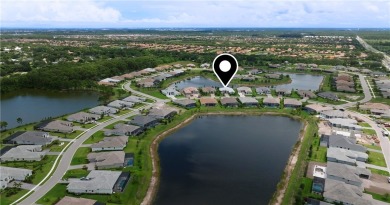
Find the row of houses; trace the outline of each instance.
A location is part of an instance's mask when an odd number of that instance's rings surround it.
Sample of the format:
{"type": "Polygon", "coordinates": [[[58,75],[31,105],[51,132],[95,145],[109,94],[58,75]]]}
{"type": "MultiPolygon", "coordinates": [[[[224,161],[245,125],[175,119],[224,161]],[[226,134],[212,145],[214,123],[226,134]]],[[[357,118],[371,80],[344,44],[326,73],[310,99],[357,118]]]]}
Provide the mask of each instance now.
{"type": "Polygon", "coordinates": [[[352,76],[348,74],[343,73],[339,73],[338,76],[334,77],[332,83],[334,87],[335,85],[336,90],[340,92],[348,92],[352,93],[356,92],[354,80],[352,76]]]}
{"type": "Polygon", "coordinates": [[[169,78],[176,77],[180,75],[184,74],[184,71],[180,69],[178,69],[168,72],[164,72],[160,73],[157,75],[150,77],[140,79],[136,82],[137,86],[146,88],[151,87],[155,87],[160,83],[165,80],[169,78]]]}
{"type": "MultiPolygon", "coordinates": [[[[250,107],[254,107],[259,105],[259,102],[256,98],[252,97],[224,97],[219,100],[219,101],[222,106],[229,107],[237,107],[241,105],[244,106],[250,107]]],[[[191,108],[196,107],[196,100],[192,99],[177,99],[172,101],[174,104],[187,108],[191,108]]],[[[267,107],[280,107],[281,103],[281,101],[279,98],[267,97],[263,99],[263,105],[267,107]]],[[[202,97],[198,100],[202,106],[210,107],[219,105],[218,104],[218,100],[214,98],[210,97],[202,97]]],[[[302,102],[296,99],[284,99],[283,105],[287,108],[298,108],[302,106],[302,102]]]]}

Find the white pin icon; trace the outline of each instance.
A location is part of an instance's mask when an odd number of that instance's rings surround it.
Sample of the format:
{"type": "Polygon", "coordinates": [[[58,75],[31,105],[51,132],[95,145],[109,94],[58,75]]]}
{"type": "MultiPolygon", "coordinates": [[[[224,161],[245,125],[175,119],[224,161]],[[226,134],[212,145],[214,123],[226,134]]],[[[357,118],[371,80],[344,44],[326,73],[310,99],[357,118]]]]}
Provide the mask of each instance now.
{"type": "Polygon", "coordinates": [[[213,66],[213,70],[215,74],[223,85],[225,87],[227,87],[230,82],[238,71],[238,63],[236,59],[233,55],[225,53],[217,56],[214,60],[212,66],[213,66]]]}

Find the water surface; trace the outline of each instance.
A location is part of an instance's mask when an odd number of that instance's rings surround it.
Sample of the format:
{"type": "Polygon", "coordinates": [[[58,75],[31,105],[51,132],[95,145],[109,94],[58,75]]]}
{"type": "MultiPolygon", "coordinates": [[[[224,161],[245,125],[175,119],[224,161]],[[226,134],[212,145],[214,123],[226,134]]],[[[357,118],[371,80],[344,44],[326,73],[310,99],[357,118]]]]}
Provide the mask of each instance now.
{"type": "Polygon", "coordinates": [[[294,89],[303,90],[310,90],[314,91],[318,90],[323,79],[323,75],[300,74],[282,73],[285,75],[289,75],[291,79],[291,83],[287,84],[285,84],[274,86],[277,88],[282,88],[290,90],[294,89]]]}
{"type": "Polygon", "coordinates": [[[275,116],[205,116],[195,120],[191,123],[166,138],[160,143],[158,151],[161,168],[161,179],[159,188],[154,205],[161,205],[219,205],[256,204],[263,205],[268,203],[272,196],[280,179],[294,144],[297,140],[301,126],[300,122],[287,117],[275,116]]]}

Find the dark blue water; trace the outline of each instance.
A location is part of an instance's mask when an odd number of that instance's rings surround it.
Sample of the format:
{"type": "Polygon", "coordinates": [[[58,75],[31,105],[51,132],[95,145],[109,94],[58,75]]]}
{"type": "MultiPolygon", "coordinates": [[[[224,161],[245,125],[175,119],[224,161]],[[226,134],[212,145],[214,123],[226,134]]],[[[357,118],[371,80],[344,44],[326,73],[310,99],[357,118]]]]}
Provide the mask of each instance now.
{"type": "Polygon", "coordinates": [[[22,117],[23,123],[21,124],[26,124],[39,121],[48,117],[55,117],[78,111],[85,108],[89,108],[98,105],[98,94],[93,92],[65,92],[43,91],[38,91],[31,90],[27,91],[22,91],[2,96],[1,103],[1,121],[6,121],[8,124],[7,129],[15,127],[19,125],[16,120],[18,117],[22,117]]]}
{"type": "Polygon", "coordinates": [[[232,205],[243,204],[247,205],[256,204],[263,205],[268,203],[272,196],[280,179],[294,144],[297,140],[301,126],[300,122],[286,117],[274,116],[204,116],[196,120],[167,137],[160,143],[158,151],[160,157],[161,173],[161,180],[155,203],[157,205],[232,205]]]}
{"type": "Polygon", "coordinates": [[[284,75],[289,75],[291,79],[292,80],[290,84],[286,84],[274,86],[277,88],[282,88],[290,90],[294,89],[303,90],[311,90],[313,91],[318,90],[323,79],[323,76],[319,75],[301,74],[296,74],[284,73],[284,75]]]}

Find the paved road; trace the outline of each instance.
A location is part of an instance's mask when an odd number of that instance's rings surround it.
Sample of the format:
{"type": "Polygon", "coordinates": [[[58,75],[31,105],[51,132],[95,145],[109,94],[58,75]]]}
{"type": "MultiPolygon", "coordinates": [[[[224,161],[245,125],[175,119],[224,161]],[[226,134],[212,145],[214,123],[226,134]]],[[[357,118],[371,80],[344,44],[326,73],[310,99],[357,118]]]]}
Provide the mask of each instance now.
{"type": "Polygon", "coordinates": [[[390,57],[385,53],[374,48],[366,42],[361,37],[357,36],[356,38],[363,47],[367,50],[371,51],[375,53],[381,54],[385,57],[384,58],[382,62],[383,66],[387,68],[387,70],[390,70],[390,57]]]}

